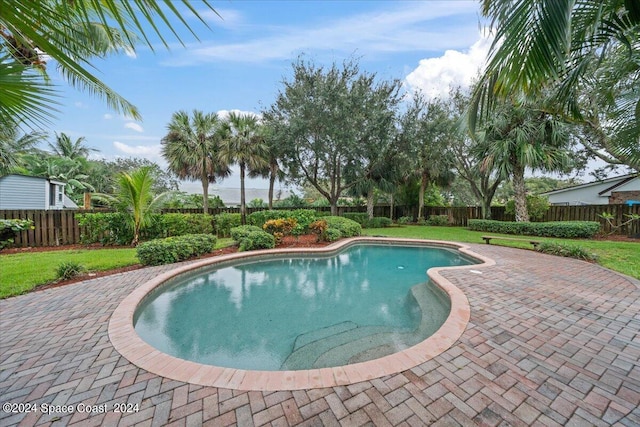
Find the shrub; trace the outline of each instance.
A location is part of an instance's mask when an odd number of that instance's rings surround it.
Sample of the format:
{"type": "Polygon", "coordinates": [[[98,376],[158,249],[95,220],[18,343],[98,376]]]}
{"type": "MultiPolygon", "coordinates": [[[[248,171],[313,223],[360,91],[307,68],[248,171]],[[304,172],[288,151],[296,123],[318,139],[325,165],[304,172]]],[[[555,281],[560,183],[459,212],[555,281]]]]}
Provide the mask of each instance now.
{"type": "Polygon", "coordinates": [[[276,244],[280,243],[284,237],[290,235],[292,231],[297,224],[296,220],[292,218],[288,218],[284,219],[280,218],[282,219],[269,220],[263,225],[263,229],[268,233],[274,236],[276,244]]]}
{"type": "Polygon", "coordinates": [[[347,218],[336,216],[328,216],[323,218],[327,224],[328,228],[333,228],[339,230],[341,233],[342,237],[347,237],[360,236],[362,229],[361,225],[354,221],[347,218]]]}
{"type": "Polygon", "coordinates": [[[15,234],[25,230],[34,229],[33,221],[28,219],[0,219],[0,249],[11,246],[14,242],[15,234]]]}
{"type": "Polygon", "coordinates": [[[217,235],[221,237],[229,237],[231,228],[236,227],[241,225],[241,215],[238,213],[230,213],[224,212],[214,216],[214,222],[217,235]]]}
{"type": "Polygon", "coordinates": [[[187,235],[152,240],[141,244],[136,249],[137,255],[143,265],[159,265],[172,263],[181,261],[207,253],[211,252],[214,248],[217,240],[216,237],[210,234],[191,234],[187,235]]]}
{"type": "Polygon", "coordinates": [[[244,251],[260,249],[270,249],[275,247],[275,238],[270,234],[263,231],[251,231],[241,242],[239,247],[239,251],[244,251]]]}
{"type": "Polygon", "coordinates": [[[339,240],[342,236],[342,234],[340,230],[333,228],[328,228],[325,233],[325,239],[326,241],[331,242],[339,240]]]}
{"type": "Polygon", "coordinates": [[[398,224],[408,224],[412,222],[413,220],[413,218],[408,216],[403,216],[397,219],[397,221],[398,224]]]}
{"type": "Polygon", "coordinates": [[[392,225],[392,220],[386,217],[373,217],[375,218],[367,219],[366,221],[362,226],[366,228],[383,228],[388,227],[392,225]]]}
{"type": "Polygon", "coordinates": [[[305,234],[309,232],[309,225],[313,222],[318,218],[318,214],[315,210],[309,209],[298,209],[291,211],[289,217],[294,219],[297,221],[297,225],[293,228],[292,233],[294,235],[300,235],[305,234]]]}
{"type": "MultiPolygon", "coordinates": [[[[527,210],[530,218],[535,219],[539,219],[543,217],[548,210],[550,206],[548,199],[545,197],[534,195],[527,195],[526,200],[527,210]]],[[[509,200],[505,206],[505,213],[510,214],[515,214],[515,200],[509,200]]]]}
{"type": "Polygon", "coordinates": [[[76,262],[68,261],[70,262],[64,262],[58,265],[56,272],[57,278],[63,280],[67,280],[73,278],[77,276],[86,270],[84,266],[76,262]]]}
{"type": "Polygon", "coordinates": [[[240,225],[242,226],[235,227],[230,230],[230,234],[233,240],[239,243],[245,238],[252,232],[257,231],[263,231],[261,228],[253,225],[240,225]]]}
{"type": "Polygon", "coordinates": [[[430,215],[428,220],[426,222],[427,225],[434,226],[447,226],[449,223],[448,219],[448,215],[430,215]]]}
{"type": "Polygon", "coordinates": [[[122,213],[113,213],[97,213],[77,214],[76,218],[82,230],[80,238],[82,243],[88,244],[95,243],[100,243],[104,245],[127,245],[131,243],[133,239],[133,230],[131,223],[130,215],[122,213]]]}
{"type": "Polygon", "coordinates": [[[360,224],[361,226],[366,227],[366,224],[369,220],[368,215],[367,213],[355,212],[345,212],[342,216],[349,219],[354,221],[360,224]]]}
{"type": "Polygon", "coordinates": [[[468,228],[472,230],[508,234],[531,235],[545,237],[570,238],[592,238],[600,229],[599,222],[585,221],[542,222],[541,223],[523,222],[507,222],[492,220],[469,219],[468,224],[468,228]]]}
{"type": "Polygon", "coordinates": [[[588,261],[597,261],[597,255],[590,253],[580,246],[551,242],[541,242],[537,247],[537,251],[544,253],[560,256],[575,258],[588,261]]]}
{"type": "Polygon", "coordinates": [[[309,227],[310,232],[316,235],[318,242],[327,240],[326,232],[328,228],[327,222],[323,219],[319,219],[310,224],[309,227]]]}
{"type": "Polygon", "coordinates": [[[265,223],[269,220],[279,219],[291,216],[291,211],[287,210],[262,210],[254,212],[247,216],[247,223],[258,227],[262,228],[265,223]]]}
{"type": "Polygon", "coordinates": [[[213,216],[206,214],[195,214],[173,213],[161,214],[161,223],[162,235],[151,236],[151,238],[178,236],[189,234],[211,234],[213,231],[213,216]]]}

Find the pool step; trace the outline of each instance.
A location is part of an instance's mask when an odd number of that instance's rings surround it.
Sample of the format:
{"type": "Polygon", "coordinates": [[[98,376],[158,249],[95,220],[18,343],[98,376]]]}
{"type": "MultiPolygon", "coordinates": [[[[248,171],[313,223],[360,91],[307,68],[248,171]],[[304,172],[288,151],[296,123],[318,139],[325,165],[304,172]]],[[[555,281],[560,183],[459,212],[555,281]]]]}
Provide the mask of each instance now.
{"type": "MultiPolygon", "coordinates": [[[[281,369],[288,370],[299,370],[320,367],[326,367],[316,364],[317,359],[334,348],[342,346],[349,343],[362,340],[366,341],[368,337],[387,332],[393,331],[393,328],[385,326],[363,326],[349,329],[311,342],[294,350],[287,358],[282,365],[281,369]]],[[[379,345],[377,339],[371,338],[375,341],[375,345],[379,345]]],[[[337,365],[343,365],[346,362],[342,362],[337,365]]],[[[341,360],[348,360],[348,358],[344,358],[341,360]]],[[[331,357],[332,361],[335,358],[331,357]]]]}
{"type": "Polygon", "coordinates": [[[346,321],[339,323],[322,328],[298,335],[295,340],[293,349],[296,350],[312,342],[320,340],[358,327],[358,325],[350,321],[346,321]]]}

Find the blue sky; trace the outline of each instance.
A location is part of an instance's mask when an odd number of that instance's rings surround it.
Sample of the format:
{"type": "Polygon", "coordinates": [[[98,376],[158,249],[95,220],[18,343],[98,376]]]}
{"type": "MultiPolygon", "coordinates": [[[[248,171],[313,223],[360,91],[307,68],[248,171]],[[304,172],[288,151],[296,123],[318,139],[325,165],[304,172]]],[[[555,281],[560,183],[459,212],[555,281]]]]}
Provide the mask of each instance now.
{"type": "MultiPolygon", "coordinates": [[[[200,42],[188,35],[184,35],[185,47],[172,40],[170,52],[159,43],[155,51],[141,46],[134,55],[120,55],[93,62],[99,78],[139,108],[144,121],[133,121],[109,110],[102,101],[69,87],[59,78],[53,79],[61,85],[64,95],[61,112],[48,131],[67,133],[75,139],[84,135],[88,146],[99,150],[97,156],[109,159],[117,157],[143,157],[165,165],[160,153],[160,143],[172,114],[177,110],[216,112],[235,110],[258,113],[274,101],[284,79],[289,78],[292,62],[301,54],[319,64],[327,65],[357,57],[362,70],[377,73],[380,78],[402,79],[408,92],[419,89],[432,96],[447,93],[449,85],[467,85],[485,58],[489,43],[480,33],[479,1],[245,1],[212,2],[223,19],[210,12],[203,13],[211,30],[191,20],[200,42]]],[[[237,174],[215,185],[230,188],[239,187],[237,174]]],[[[260,189],[268,186],[264,181],[256,180],[249,185],[260,189]]],[[[188,191],[199,191],[199,183],[183,187],[188,191]]]]}

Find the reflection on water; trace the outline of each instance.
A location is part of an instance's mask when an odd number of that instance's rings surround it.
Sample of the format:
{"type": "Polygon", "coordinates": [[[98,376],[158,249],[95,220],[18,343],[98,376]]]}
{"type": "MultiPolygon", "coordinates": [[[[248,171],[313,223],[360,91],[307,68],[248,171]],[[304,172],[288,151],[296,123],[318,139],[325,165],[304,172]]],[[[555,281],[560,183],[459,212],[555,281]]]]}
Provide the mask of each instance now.
{"type": "Polygon", "coordinates": [[[201,271],[195,276],[191,274],[178,278],[146,300],[136,314],[135,328],[139,335],[152,346],[176,357],[214,365],[249,369],[277,370],[292,351],[295,340],[299,335],[345,322],[351,322],[358,326],[385,326],[403,332],[416,330],[423,316],[435,317],[441,325],[448,313],[448,304],[435,303],[424,315],[408,295],[412,286],[426,281],[426,270],[433,266],[469,264],[455,252],[433,248],[360,245],[350,248],[336,256],[316,259],[305,258],[258,261],[245,264],[201,271]]]}

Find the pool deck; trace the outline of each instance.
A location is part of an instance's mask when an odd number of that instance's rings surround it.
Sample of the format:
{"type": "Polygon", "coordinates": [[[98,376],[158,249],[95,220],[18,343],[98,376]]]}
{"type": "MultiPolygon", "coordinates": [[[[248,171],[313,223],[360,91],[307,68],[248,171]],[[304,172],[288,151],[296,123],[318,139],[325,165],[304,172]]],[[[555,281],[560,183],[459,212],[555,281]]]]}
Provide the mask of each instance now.
{"type": "Polygon", "coordinates": [[[586,262],[535,253],[531,251],[482,244],[469,245],[473,251],[497,262],[484,268],[441,271],[441,275],[466,294],[470,307],[470,320],[461,337],[449,349],[409,370],[349,385],[290,391],[242,391],[191,384],[158,376],[135,366],[117,352],[109,339],[108,326],[112,313],[134,289],[176,266],[152,267],[42,291],[0,301],[0,403],[39,405],[37,411],[17,414],[0,410],[0,425],[150,425],[154,426],[295,425],[454,425],[586,425],[640,426],[640,282],[586,262]],[[114,413],[113,404],[138,405],[138,412],[114,413]],[[91,406],[108,412],[91,414],[80,410],[91,406]],[[63,412],[45,414],[46,404],[63,412]]]}

